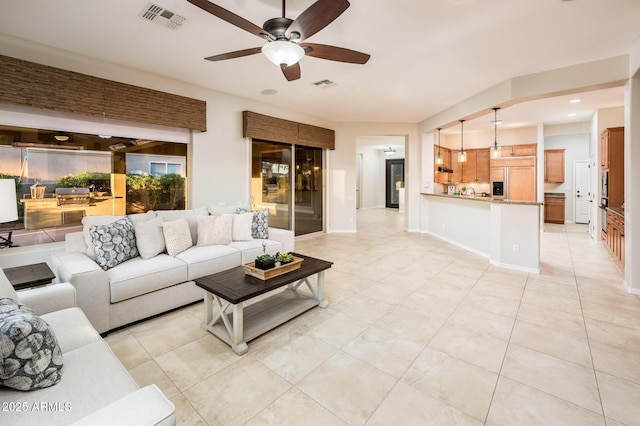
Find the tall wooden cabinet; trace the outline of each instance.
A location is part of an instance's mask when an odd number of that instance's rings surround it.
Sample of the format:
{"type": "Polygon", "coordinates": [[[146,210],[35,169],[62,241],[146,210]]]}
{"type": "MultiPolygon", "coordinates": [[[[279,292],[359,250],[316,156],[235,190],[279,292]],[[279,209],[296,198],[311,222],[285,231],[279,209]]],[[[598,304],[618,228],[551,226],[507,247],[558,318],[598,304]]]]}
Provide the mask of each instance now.
{"type": "Polygon", "coordinates": [[[622,127],[604,129],[600,136],[600,142],[601,172],[608,172],[608,196],[603,194],[603,198],[607,198],[609,207],[617,208],[621,207],[624,202],[624,128],[622,127]]]}

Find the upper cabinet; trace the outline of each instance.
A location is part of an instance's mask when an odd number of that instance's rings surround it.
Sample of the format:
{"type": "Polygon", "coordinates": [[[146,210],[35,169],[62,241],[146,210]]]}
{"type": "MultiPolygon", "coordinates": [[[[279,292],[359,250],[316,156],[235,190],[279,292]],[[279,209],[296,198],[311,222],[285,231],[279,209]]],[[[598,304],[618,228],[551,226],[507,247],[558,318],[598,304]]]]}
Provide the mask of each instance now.
{"type": "Polygon", "coordinates": [[[563,183],[565,180],[565,149],[550,149],[544,151],[544,179],[545,183],[563,183]]]}
{"type": "Polygon", "coordinates": [[[522,156],[536,156],[537,144],[523,144],[521,145],[504,145],[500,147],[500,151],[501,157],[522,156]]]}
{"type": "Polygon", "coordinates": [[[490,168],[490,161],[489,148],[471,149],[465,150],[467,154],[467,161],[463,163],[458,162],[458,156],[459,150],[451,150],[451,167],[454,172],[449,175],[450,182],[470,183],[477,182],[490,182],[489,172],[490,168]]]}

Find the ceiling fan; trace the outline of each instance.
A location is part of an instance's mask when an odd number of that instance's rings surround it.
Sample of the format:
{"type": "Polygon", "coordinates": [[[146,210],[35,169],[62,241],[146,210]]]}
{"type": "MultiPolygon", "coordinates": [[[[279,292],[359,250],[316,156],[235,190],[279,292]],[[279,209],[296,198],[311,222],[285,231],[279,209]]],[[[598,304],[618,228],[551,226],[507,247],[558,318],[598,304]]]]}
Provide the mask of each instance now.
{"type": "Polygon", "coordinates": [[[318,0],[303,12],[294,20],[286,18],[286,1],[282,0],[282,17],[273,18],[266,21],[261,28],[245,19],[225,9],[206,0],[187,0],[192,4],[233,25],[267,40],[266,44],[261,47],[251,48],[207,57],[206,60],[217,61],[242,57],[262,52],[269,60],[280,67],[286,79],[292,81],[301,78],[299,60],[306,55],[334,61],[358,64],[365,64],[369,59],[371,55],[348,49],[329,45],[310,43],[302,43],[303,40],[313,35],[327,26],[345,11],[351,4],[346,0],[318,0]]]}

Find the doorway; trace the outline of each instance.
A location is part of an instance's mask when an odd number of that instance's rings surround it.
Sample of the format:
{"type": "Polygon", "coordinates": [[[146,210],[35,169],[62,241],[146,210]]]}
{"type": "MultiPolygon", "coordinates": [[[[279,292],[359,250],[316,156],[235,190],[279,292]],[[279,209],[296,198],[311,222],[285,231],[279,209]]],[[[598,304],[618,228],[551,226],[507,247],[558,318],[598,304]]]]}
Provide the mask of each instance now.
{"type": "Polygon", "coordinates": [[[386,161],[385,196],[387,208],[399,208],[400,200],[400,190],[404,185],[404,159],[388,159],[386,161]]]}
{"type": "Polygon", "coordinates": [[[589,224],[590,222],[591,206],[593,198],[590,188],[591,186],[591,169],[588,161],[574,161],[574,185],[575,189],[574,196],[574,222],[581,224],[589,224]]]}

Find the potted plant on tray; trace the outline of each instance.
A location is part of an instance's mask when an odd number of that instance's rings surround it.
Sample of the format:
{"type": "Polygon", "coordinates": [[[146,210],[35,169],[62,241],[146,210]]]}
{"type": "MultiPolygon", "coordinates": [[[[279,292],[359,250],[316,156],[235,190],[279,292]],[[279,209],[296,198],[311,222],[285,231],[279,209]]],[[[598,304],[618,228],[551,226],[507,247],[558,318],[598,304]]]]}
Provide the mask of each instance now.
{"type": "Polygon", "coordinates": [[[272,269],[275,265],[276,261],[276,257],[266,253],[266,243],[263,243],[262,246],[263,250],[263,254],[256,257],[254,264],[256,268],[263,270],[272,269]]]}

